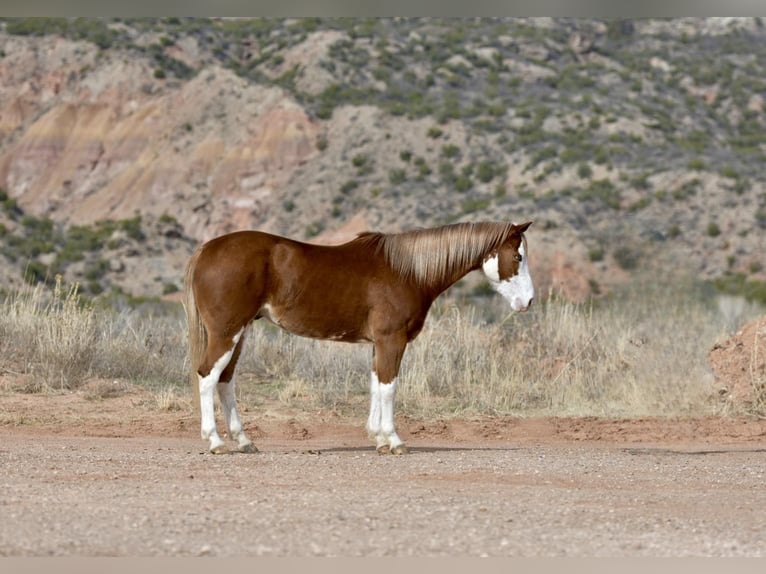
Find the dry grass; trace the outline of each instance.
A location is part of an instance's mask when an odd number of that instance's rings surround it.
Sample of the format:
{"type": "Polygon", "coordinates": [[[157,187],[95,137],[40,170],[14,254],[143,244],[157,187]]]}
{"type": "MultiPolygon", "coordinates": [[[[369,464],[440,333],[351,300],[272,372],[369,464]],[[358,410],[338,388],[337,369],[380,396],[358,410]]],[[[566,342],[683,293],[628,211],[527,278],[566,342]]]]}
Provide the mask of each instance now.
{"type": "MultiPolygon", "coordinates": [[[[420,337],[409,346],[402,365],[398,412],[427,418],[472,414],[635,416],[656,415],[702,415],[717,409],[706,353],[716,339],[760,310],[742,307],[734,318],[730,306],[725,313],[716,305],[716,299],[689,279],[680,279],[660,286],[641,281],[609,298],[587,305],[577,305],[552,297],[526,314],[509,314],[500,298],[489,299],[484,307],[458,305],[446,299],[435,306],[420,337]]],[[[0,349],[6,365],[32,376],[34,391],[78,388],[89,379],[144,384],[155,391],[157,410],[189,409],[191,393],[186,387],[186,327],[179,305],[175,313],[156,315],[106,310],[83,304],[75,287],[66,289],[59,281],[53,291],[40,286],[9,296],[2,305],[0,321],[0,349]]],[[[240,401],[253,408],[264,396],[295,406],[326,407],[362,415],[367,407],[371,346],[308,340],[289,335],[267,324],[256,324],[250,332],[238,371],[240,401]]],[[[115,384],[110,383],[104,392],[91,390],[98,399],[107,399],[115,384]]]]}
{"type": "MultiPolygon", "coordinates": [[[[662,416],[702,415],[719,409],[706,354],[715,341],[760,310],[745,305],[737,316],[719,311],[715,297],[687,277],[659,286],[649,277],[598,303],[578,305],[552,297],[525,315],[510,315],[497,297],[485,309],[446,302],[433,308],[423,333],[408,347],[402,367],[397,411],[424,417],[479,413],[527,415],[662,416]]],[[[257,379],[280,387],[279,399],[294,404],[366,408],[371,353],[369,347],[300,339],[258,324],[253,331],[240,368],[244,372],[254,373],[257,379]]]]}
{"type": "Polygon", "coordinates": [[[86,378],[93,360],[96,337],[96,322],[92,307],[81,306],[77,285],[64,289],[60,275],[51,294],[42,285],[22,291],[4,301],[2,308],[2,329],[3,353],[20,363],[23,370],[32,374],[30,391],[48,389],[69,389],[80,385],[86,378]]]}
{"type": "MultiPolygon", "coordinates": [[[[41,284],[26,288],[7,297],[0,307],[0,345],[4,366],[21,374],[31,375],[26,390],[34,392],[77,389],[91,378],[159,384],[183,380],[185,353],[185,328],[182,318],[141,316],[136,313],[101,309],[82,300],[76,285],[66,287],[58,276],[55,286],[50,289],[41,284]]],[[[107,390],[85,389],[94,398],[110,392],[110,385],[102,386],[107,390]]]]}

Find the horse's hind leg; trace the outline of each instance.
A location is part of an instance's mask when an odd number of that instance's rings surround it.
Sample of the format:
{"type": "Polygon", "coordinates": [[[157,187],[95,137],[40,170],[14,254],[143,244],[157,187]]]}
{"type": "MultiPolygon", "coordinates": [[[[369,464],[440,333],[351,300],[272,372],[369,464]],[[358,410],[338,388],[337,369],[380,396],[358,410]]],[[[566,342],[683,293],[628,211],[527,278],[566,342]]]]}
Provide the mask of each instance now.
{"type": "Polygon", "coordinates": [[[244,339],[243,336],[235,346],[234,352],[231,360],[221,376],[217,387],[222,409],[229,433],[232,439],[236,440],[238,444],[238,451],[246,453],[254,453],[259,451],[244,432],[241,420],[238,414],[236,406],[235,389],[235,380],[234,373],[244,339]]]}
{"type": "Polygon", "coordinates": [[[242,423],[236,408],[235,389],[235,385],[234,376],[227,382],[222,382],[218,383],[218,392],[227,426],[231,437],[237,441],[239,451],[245,453],[254,453],[259,451],[246,434],[243,429],[242,423]]]}
{"type": "Polygon", "coordinates": [[[199,380],[201,423],[201,437],[210,441],[209,448],[210,452],[217,454],[226,452],[226,447],[217,432],[215,421],[214,398],[214,391],[220,380],[222,375],[227,369],[239,345],[244,329],[243,327],[229,340],[210,334],[204,362],[199,371],[199,380]]]}

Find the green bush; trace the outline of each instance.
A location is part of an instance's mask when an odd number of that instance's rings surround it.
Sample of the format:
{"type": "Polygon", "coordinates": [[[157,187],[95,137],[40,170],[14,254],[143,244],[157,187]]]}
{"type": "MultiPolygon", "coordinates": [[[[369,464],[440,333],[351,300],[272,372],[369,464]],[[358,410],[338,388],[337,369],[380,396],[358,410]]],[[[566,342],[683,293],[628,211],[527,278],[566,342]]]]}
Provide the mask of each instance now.
{"type": "Polygon", "coordinates": [[[714,287],[719,291],[723,293],[742,296],[751,301],[756,301],[766,305],[766,281],[750,280],[742,273],[732,274],[728,273],[723,276],[716,279],[713,282],[714,287]]]}
{"type": "Polygon", "coordinates": [[[404,169],[395,168],[389,171],[389,180],[392,185],[399,185],[405,182],[407,178],[406,173],[404,169]]]}
{"type": "Polygon", "coordinates": [[[470,176],[465,174],[461,174],[455,179],[454,184],[456,190],[462,193],[468,191],[473,186],[470,176]]]}
{"type": "Polygon", "coordinates": [[[579,178],[584,179],[589,179],[592,175],[592,170],[589,164],[585,163],[580,163],[578,167],[577,173],[579,178]]]}
{"type": "Polygon", "coordinates": [[[369,159],[367,155],[363,154],[356,154],[352,159],[352,163],[354,167],[358,168],[362,168],[368,164],[369,159]]]}
{"type": "Polygon", "coordinates": [[[621,196],[619,191],[611,181],[607,179],[592,181],[589,187],[580,191],[578,195],[580,199],[600,201],[607,206],[615,209],[619,209],[621,200],[621,196]]]}
{"type": "Polygon", "coordinates": [[[591,248],[588,252],[589,260],[593,262],[598,262],[604,260],[604,249],[600,246],[591,248]]]}
{"type": "Polygon", "coordinates": [[[359,183],[355,180],[348,180],[341,186],[340,190],[343,195],[348,195],[352,191],[358,187],[359,183]]]}
{"type": "Polygon", "coordinates": [[[477,199],[469,199],[463,202],[461,206],[464,214],[468,214],[485,209],[490,206],[491,202],[487,199],[477,199]]]}
{"type": "Polygon", "coordinates": [[[706,164],[704,160],[700,158],[692,158],[687,164],[688,169],[697,171],[701,171],[705,169],[706,164]]]}
{"type": "Polygon", "coordinates": [[[129,237],[137,241],[143,241],[146,237],[142,229],[142,223],[141,216],[139,214],[133,218],[119,221],[118,225],[120,229],[126,232],[129,237]]]}
{"type": "Polygon", "coordinates": [[[441,153],[442,157],[449,159],[454,159],[460,155],[460,148],[453,144],[447,144],[442,146],[441,153]]]}
{"type": "Polygon", "coordinates": [[[477,170],[477,178],[483,183],[488,183],[493,180],[498,172],[498,170],[495,165],[491,162],[487,161],[483,161],[479,163],[477,170]]]}
{"type": "Polygon", "coordinates": [[[628,246],[620,246],[613,250],[613,257],[621,269],[628,271],[636,269],[640,260],[640,254],[634,249],[628,246]]]}
{"type": "Polygon", "coordinates": [[[88,264],[85,270],[85,278],[91,281],[96,281],[101,279],[109,269],[109,262],[103,259],[96,259],[88,264]]]}

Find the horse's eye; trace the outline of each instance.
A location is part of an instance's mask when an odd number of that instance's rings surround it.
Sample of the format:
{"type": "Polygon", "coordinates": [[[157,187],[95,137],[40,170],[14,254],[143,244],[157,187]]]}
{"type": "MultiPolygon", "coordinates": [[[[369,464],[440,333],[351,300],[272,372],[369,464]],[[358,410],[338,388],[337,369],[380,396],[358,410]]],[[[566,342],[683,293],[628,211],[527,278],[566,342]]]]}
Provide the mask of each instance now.
{"type": "Polygon", "coordinates": [[[523,259],[521,254],[516,254],[514,257],[514,258],[517,262],[521,262],[522,260],[523,259]]]}

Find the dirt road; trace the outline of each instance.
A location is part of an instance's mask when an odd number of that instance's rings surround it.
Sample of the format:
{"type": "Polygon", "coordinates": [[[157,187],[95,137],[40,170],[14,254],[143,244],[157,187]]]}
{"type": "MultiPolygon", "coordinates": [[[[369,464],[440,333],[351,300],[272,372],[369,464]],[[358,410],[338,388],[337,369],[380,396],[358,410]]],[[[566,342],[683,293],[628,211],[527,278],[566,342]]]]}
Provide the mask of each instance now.
{"type": "Polygon", "coordinates": [[[766,421],[721,419],[604,421],[596,419],[489,419],[426,422],[403,419],[398,424],[413,453],[408,456],[378,456],[367,442],[361,422],[322,413],[273,413],[249,429],[262,452],[251,455],[206,455],[192,412],[159,412],[132,395],[92,402],[73,394],[52,397],[6,393],[0,396],[0,556],[321,556],[766,556],[766,421]]]}

